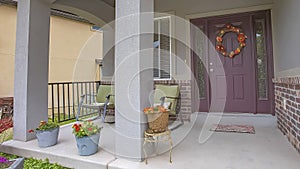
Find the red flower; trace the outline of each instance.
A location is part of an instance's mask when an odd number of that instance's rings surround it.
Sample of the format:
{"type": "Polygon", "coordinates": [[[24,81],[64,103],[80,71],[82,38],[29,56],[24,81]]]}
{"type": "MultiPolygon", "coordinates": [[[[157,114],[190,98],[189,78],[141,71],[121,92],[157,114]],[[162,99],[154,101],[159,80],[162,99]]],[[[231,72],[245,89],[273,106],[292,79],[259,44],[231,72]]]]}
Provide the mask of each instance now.
{"type": "Polygon", "coordinates": [[[79,132],[80,130],[81,124],[73,124],[72,128],[75,129],[75,132],[79,132]]]}
{"type": "Polygon", "coordinates": [[[237,48],[234,52],[235,55],[239,54],[241,50],[240,48],[237,48]]]}
{"type": "Polygon", "coordinates": [[[216,42],[222,42],[223,41],[222,37],[218,36],[217,36],[216,40],[218,41],[216,42]]]}
{"type": "Polygon", "coordinates": [[[92,128],[88,128],[88,131],[92,131],[94,129],[92,128]]]}
{"type": "Polygon", "coordinates": [[[238,39],[239,43],[243,43],[245,41],[246,37],[243,33],[241,33],[238,35],[238,39]]]}
{"type": "Polygon", "coordinates": [[[29,133],[33,133],[35,131],[31,129],[32,130],[28,130],[29,133]]]}

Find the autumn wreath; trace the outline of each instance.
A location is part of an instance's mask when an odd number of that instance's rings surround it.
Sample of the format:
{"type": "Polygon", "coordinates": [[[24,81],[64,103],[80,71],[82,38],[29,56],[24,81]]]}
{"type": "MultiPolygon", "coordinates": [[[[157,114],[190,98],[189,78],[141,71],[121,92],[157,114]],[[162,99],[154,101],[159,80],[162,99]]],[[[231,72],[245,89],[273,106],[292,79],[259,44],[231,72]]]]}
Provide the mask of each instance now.
{"type": "Polygon", "coordinates": [[[247,37],[242,31],[241,29],[236,27],[231,24],[226,24],[223,28],[218,31],[216,39],[216,50],[223,55],[223,56],[233,58],[236,54],[237,56],[246,45],[246,41],[245,43],[247,37]],[[227,52],[225,48],[222,44],[223,40],[223,36],[229,32],[233,32],[237,34],[237,39],[239,43],[239,45],[235,50],[228,52],[227,52]]]}

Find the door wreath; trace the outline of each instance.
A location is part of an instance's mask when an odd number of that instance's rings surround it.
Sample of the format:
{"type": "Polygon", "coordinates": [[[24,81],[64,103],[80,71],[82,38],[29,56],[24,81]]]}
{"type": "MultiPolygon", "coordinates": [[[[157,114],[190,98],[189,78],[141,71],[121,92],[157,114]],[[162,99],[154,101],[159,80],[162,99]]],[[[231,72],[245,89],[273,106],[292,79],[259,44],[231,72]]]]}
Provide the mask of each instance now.
{"type": "Polygon", "coordinates": [[[226,57],[228,57],[232,58],[240,53],[245,46],[246,46],[246,42],[247,36],[243,33],[241,29],[236,27],[231,24],[226,24],[223,28],[218,31],[216,39],[217,43],[216,44],[216,50],[221,54],[226,57]],[[227,52],[225,48],[222,44],[223,40],[223,36],[229,32],[233,32],[237,34],[237,39],[239,43],[239,45],[235,50],[228,52],[227,52]]]}

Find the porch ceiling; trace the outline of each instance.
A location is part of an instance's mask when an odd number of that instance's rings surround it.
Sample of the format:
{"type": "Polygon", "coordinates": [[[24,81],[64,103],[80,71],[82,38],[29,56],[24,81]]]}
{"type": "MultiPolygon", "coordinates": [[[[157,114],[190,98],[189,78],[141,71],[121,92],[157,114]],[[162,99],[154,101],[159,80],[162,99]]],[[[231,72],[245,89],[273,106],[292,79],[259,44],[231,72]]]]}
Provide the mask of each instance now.
{"type": "Polygon", "coordinates": [[[101,0],[113,7],[115,7],[115,0],[101,0]]]}

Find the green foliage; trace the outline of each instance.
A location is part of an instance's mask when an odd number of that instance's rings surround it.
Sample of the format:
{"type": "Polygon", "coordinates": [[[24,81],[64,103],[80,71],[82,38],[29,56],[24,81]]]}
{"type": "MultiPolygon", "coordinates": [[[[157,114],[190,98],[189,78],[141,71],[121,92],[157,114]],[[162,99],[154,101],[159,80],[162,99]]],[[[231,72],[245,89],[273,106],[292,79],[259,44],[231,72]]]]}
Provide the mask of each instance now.
{"type": "Polygon", "coordinates": [[[73,134],[77,137],[82,138],[80,137],[90,136],[100,132],[102,128],[90,121],[86,121],[82,123],[76,123],[72,126],[73,130],[73,134]]]}
{"type": "MultiPolygon", "coordinates": [[[[68,169],[70,168],[64,167],[56,163],[52,164],[50,163],[48,159],[42,160],[40,160],[32,158],[26,158],[24,162],[24,169],[68,169]]],[[[0,152],[0,156],[4,157],[10,160],[14,159],[19,158],[18,156],[4,153],[0,152]]]]}
{"type": "Polygon", "coordinates": [[[4,157],[10,160],[17,158],[20,158],[16,155],[6,154],[7,153],[0,152],[0,156],[3,157],[4,157]]]}
{"type": "Polygon", "coordinates": [[[60,126],[56,123],[54,123],[50,121],[49,122],[41,121],[39,127],[35,129],[38,130],[48,130],[53,129],[58,127],[60,126]]]}
{"type": "Polygon", "coordinates": [[[29,158],[25,160],[24,165],[24,169],[69,169],[66,167],[64,167],[56,163],[52,164],[50,163],[48,159],[42,160],[40,160],[32,158],[29,158]]]}
{"type": "Polygon", "coordinates": [[[7,141],[12,139],[13,137],[13,129],[11,128],[9,129],[8,129],[4,131],[1,133],[0,134],[0,144],[7,141]]]}

